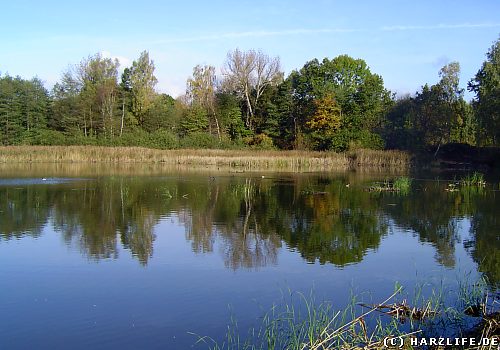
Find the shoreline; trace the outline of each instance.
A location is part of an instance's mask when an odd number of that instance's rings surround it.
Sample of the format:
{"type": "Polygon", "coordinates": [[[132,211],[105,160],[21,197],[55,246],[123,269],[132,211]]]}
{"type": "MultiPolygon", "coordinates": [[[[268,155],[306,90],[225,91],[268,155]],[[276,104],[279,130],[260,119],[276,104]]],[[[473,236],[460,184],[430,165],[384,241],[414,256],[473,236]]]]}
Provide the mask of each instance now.
{"type": "Polygon", "coordinates": [[[410,169],[412,156],[408,153],[400,151],[382,151],[362,149],[341,153],[305,151],[280,151],[246,150],[190,149],[163,150],[137,147],[74,146],[1,146],[0,151],[0,164],[33,163],[95,163],[112,164],[133,163],[196,166],[201,166],[217,168],[221,167],[235,169],[253,169],[291,171],[340,170],[364,168],[410,169]]]}

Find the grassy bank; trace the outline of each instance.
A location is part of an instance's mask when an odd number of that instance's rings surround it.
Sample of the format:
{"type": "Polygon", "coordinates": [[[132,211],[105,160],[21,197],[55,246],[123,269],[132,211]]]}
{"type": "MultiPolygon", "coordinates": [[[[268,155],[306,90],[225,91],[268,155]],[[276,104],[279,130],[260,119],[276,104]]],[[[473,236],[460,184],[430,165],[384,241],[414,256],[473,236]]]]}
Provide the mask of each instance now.
{"type": "Polygon", "coordinates": [[[171,165],[191,165],[217,167],[231,167],[249,169],[257,168],[296,171],[346,169],[361,167],[407,168],[410,164],[410,157],[408,153],[397,151],[358,150],[344,153],[296,151],[223,150],[203,150],[199,149],[169,150],[163,150],[133,147],[64,146],[8,146],[0,148],[0,163],[62,163],[66,162],[91,163],[161,163],[171,165]]]}
{"type": "Polygon", "coordinates": [[[471,284],[459,283],[458,291],[432,290],[431,296],[427,298],[422,297],[420,287],[410,296],[401,286],[396,283],[395,292],[382,302],[375,304],[359,302],[357,296],[352,296],[348,306],[342,309],[335,309],[330,302],[317,303],[314,299],[314,295],[305,296],[299,293],[291,293],[288,301],[274,306],[261,318],[260,325],[245,332],[238,328],[238,323],[232,319],[224,339],[218,342],[209,337],[199,337],[198,342],[203,343],[211,350],[262,350],[267,349],[310,350],[357,349],[385,349],[390,344],[387,339],[395,339],[390,349],[496,349],[496,346],[466,345],[437,346],[425,342],[430,338],[474,338],[477,343],[483,338],[500,342],[500,309],[498,292],[490,291],[484,280],[471,284]],[[452,292],[455,298],[450,302],[445,296],[452,292]]]}

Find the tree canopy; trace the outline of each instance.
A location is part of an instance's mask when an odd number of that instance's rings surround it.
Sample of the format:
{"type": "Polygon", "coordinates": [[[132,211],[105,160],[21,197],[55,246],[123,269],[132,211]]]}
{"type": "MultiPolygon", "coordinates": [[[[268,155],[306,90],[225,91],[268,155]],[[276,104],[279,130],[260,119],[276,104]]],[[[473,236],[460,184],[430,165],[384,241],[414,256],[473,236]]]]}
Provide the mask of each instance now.
{"type": "Polygon", "coordinates": [[[500,141],[500,37],[488,51],[486,60],[474,78],[470,81],[468,86],[470,90],[476,94],[474,105],[479,123],[480,141],[484,144],[493,144],[498,145],[500,141]]]}
{"type": "Polygon", "coordinates": [[[426,84],[413,94],[398,97],[386,88],[381,76],[372,71],[363,59],[342,55],[333,58],[313,59],[284,77],[279,59],[257,50],[230,50],[220,71],[213,65],[196,65],[186,83],[186,94],[177,98],[158,92],[154,61],[146,50],[128,67],[121,67],[119,61],[97,54],[84,58],[79,63],[69,66],[49,93],[38,78],[28,80],[7,75],[0,76],[0,124],[2,144],[89,144],[141,146],[165,148],[186,147],[234,148],[243,147],[342,151],[358,148],[394,148],[437,153],[442,145],[452,143],[498,145],[500,138],[500,44],[498,39],[487,53],[485,62],[467,86],[476,95],[472,103],[465,101],[463,91],[460,87],[460,65],[457,61],[446,64],[437,73],[440,79],[434,85],[426,84]]]}

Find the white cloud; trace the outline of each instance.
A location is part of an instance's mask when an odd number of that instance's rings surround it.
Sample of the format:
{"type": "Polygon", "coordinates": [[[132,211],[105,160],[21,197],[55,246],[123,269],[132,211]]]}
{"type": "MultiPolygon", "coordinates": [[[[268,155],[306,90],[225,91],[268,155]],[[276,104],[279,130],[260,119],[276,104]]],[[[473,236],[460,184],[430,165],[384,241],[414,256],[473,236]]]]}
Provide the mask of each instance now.
{"type": "Polygon", "coordinates": [[[449,29],[461,29],[484,28],[491,28],[500,27],[500,23],[463,23],[461,24],[447,24],[425,25],[407,25],[385,26],[380,28],[380,30],[385,31],[397,31],[418,30],[426,30],[449,29]]]}
{"type": "Polygon", "coordinates": [[[440,68],[447,64],[451,61],[451,59],[445,55],[442,55],[438,57],[432,62],[433,67],[438,68],[440,68]]]}
{"type": "Polygon", "coordinates": [[[334,33],[345,33],[362,32],[385,31],[398,31],[421,30],[457,29],[492,28],[500,27],[500,23],[461,23],[459,24],[446,24],[424,25],[404,25],[386,26],[372,29],[348,28],[328,28],[306,29],[301,28],[297,29],[279,30],[276,31],[270,30],[244,31],[240,32],[216,33],[212,34],[187,37],[177,37],[155,40],[148,44],[161,44],[184,43],[203,41],[214,41],[228,39],[285,36],[304,35],[334,33]]]}
{"type": "Polygon", "coordinates": [[[103,58],[107,58],[116,59],[119,61],[120,65],[120,70],[124,70],[124,69],[132,64],[132,60],[124,56],[114,55],[110,53],[112,52],[106,51],[101,51],[100,53],[103,58]]]}
{"type": "Polygon", "coordinates": [[[185,78],[179,76],[177,77],[170,77],[170,79],[160,79],[156,87],[157,91],[162,92],[160,93],[165,93],[175,98],[182,95],[186,93],[186,83],[187,77],[185,78]]]}
{"type": "Polygon", "coordinates": [[[348,33],[362,30],[356,29],[332,28],[325,28],[323,29],[295,29],[275,31],[263,30],[256,31],[234,32],[204,35],[189,37],[170,38],[153,41],[151,44],[161,44],[180,43],[200,41],[211,41],[227,39],[244,38],[248,37],[250,38],[261,37],[284,36],[308,34],[335,33],[348,33]]]}

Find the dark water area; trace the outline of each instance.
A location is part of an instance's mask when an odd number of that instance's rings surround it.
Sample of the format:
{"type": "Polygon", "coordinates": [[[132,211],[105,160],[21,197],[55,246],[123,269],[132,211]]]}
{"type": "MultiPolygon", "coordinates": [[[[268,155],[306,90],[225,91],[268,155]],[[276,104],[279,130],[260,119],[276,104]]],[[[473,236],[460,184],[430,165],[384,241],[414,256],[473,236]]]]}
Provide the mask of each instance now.
{"type": "Polygon", "coordinates": [[[443,285],[456,285],[458,280],[486,277],[493,288],[500,282],[500,195],[498,184],[488,184],[486,188],[445,192],[448,181],[420,173],[407,194],[366,191],[373,182],[393,178],[391,174],[342,173],[336,174],[303,174],[157,171],[148,176],[146,171],[131,173],[123,172],[22,170],[2,167],[0,177],[0,349],[7,349],[139,349],[201,349],[207,347],[197,342],[199,335],[223,339],[232,316],[242,330],[256,324],[264,312],[287,296],[289,292],[314,293],[316,300],[330,300],[334,306],[343,307],[354,292],[362,300],[377,302],[392,294],[396,281],[409,289],[425,285],[424,292],[443,285]]]}

